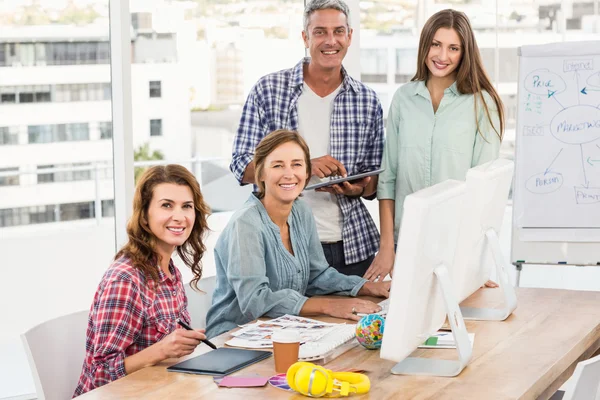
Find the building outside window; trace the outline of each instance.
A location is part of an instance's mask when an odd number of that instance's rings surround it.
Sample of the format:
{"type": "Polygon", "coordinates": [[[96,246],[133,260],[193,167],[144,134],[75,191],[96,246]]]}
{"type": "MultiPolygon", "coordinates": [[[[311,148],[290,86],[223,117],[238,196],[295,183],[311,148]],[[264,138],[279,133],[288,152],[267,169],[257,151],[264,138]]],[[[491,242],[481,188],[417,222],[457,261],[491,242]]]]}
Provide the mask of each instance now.
{"type": "Polygon", "coordinates": [[[150,122],[150,136],[162,136],[162,119],[151,119],[150,122]]]}
{"type": "Polygon", "coordinates": [[[161,96],[161,81],[150,81],[149,84],[149,96],[152,98],[160,98],[161,96]]]}

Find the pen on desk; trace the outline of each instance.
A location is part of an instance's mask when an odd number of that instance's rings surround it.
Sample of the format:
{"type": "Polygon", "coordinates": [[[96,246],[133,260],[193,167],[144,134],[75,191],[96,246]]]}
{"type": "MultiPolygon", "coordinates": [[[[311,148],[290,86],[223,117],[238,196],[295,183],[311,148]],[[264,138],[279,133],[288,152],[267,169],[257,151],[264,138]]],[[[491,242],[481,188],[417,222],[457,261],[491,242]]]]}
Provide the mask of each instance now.
{"type": "MultiPolygon", "coordinates": [[[[179,319],[177,319],[177,323],[182,327],[187,330],[193,330],[188,324],[183,321],[179,319]]],[[[217,346],[215,345],[207,339],[202,339],[201,341],[206,344],[213,349],[217,350],[217,346]]]]}

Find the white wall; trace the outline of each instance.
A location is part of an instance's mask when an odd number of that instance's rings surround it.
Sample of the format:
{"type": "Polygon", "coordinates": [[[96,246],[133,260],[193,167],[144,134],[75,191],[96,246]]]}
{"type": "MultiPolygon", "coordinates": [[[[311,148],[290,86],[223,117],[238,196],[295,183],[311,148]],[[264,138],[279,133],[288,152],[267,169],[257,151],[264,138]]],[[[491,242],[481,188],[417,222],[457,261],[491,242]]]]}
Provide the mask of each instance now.
{"type": "Polygon", "coordinates": [[[34,233],[22,233],[17,229],[1,229],[0,252],[3,256],[3,278],[0,287],[1,320],[5,322],[0,332],[0,398],[36,392],[33,384],[19,335],[28,329],[48,319],[72,312],[88,308],[91,303],[96,285],[114,253],[114,224],[108,219],[104,224],[97,226],[89,224],[70,223],[50,226],[39,226],[34,233]]]}

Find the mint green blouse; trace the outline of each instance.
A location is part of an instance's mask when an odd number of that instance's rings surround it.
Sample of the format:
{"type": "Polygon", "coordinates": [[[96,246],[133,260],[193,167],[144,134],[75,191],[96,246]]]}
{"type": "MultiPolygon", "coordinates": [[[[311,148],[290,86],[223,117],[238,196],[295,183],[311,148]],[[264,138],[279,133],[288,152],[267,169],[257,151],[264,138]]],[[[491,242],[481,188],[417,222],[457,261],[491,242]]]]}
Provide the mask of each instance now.
{"type": "MultiPolygon", "coordinates": [[[[499,137],[492,127],[482,106],[478,104],[477,117],[481,134],[478,133],[475,117],[474,102],[475,96],[471,94],[459,94],[455,83],[446,90],[437,110],[434,114],[430,95],[424,81],[413,81],[402,86],[396,91],[391,104],[387,120],[386,140],[382,164],[385,171],[379,175],[377,194],[378,200],[387,199],[395,200],[394,240],[397,242],[402,215],[404,199],[409,194],[449,179],[465,180],[468,169],[492,160],[498,157],[500,145],[499,137]]],[[[484,92],[484,97],[495,127],[499,132],[500,124],[497,107],[489,94],[484,92]]]]}

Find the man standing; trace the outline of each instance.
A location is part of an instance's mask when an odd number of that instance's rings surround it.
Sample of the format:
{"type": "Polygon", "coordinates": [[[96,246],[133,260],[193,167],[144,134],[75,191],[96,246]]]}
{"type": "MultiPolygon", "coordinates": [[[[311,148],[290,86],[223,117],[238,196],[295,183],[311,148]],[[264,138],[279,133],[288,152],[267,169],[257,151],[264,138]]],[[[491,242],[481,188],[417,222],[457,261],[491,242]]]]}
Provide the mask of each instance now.
{"type": "MultiPolygon", "coordinates": [[[[303,59],[293,68],[266,75],[257,82],[247,98],[233,147],[233,158],[230,168],[241,184],[254,183],[254,167],[252,161],[255,147],[266,134],[277,129],[289,129],[299,131],[310,147],[313,176],[310,183],[316,183],[333,175],[347,176],[380,168],[384,140],[382,107],[374,91],[350,77],[341,64],[351,43],[352,33],[349,23],[349,8],[342,0],[313,0],[305,7],[303,39],[311,57],[303,59]]],[[[379,233],[360,197],[371,198],[376,194],[377,177],[363,179],[352,184],[347,182],[314,191],[306,191],[303,198],[309,203],[313,211],[324,252],[329,264],[344,274],[363,276],[371,264],[379,244],[379,233]]]]}

